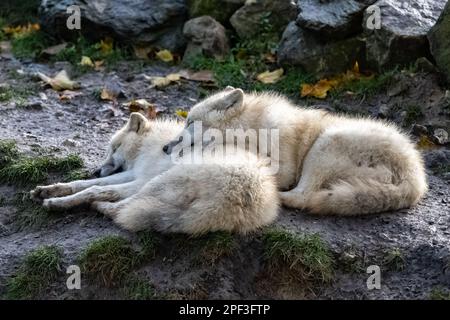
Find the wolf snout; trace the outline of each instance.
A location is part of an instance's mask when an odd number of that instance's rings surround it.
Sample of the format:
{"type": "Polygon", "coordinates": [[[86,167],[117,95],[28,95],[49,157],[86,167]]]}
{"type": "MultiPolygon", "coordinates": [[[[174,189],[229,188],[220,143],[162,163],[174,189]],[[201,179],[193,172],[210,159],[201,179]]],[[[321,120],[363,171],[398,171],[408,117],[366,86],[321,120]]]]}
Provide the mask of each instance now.
{"type": "Polygon", "coordinates": [[[183,136],[181,136],[176,140],[174,140],[163,146],[163,152],[169,155],[171,154],[174,147],[183,141],[183,136]]]}

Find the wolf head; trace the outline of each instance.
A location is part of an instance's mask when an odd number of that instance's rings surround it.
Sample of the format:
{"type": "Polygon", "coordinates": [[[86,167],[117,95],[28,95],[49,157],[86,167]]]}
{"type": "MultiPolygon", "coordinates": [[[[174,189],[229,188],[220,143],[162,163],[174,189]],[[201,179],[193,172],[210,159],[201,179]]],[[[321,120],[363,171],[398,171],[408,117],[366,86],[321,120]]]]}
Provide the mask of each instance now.
{"type": "Polygon", "coordinates": [[[96,171],[96,175],[103,177],[125,170],[130,169],[133,165],[139,150],[142,145],[145,134],[150,128],[150,123],[144,116],[139,113],[132,113],[129,120],[125,126],[115,133],[110,142],[106,159],[101,167],[96,171]]]}
{"type": "MultiPolygon", "coordinates": [[[[230,86],[227,87],[227,88],[209,97],[195,105],[190,111],[187,118],[185,126],[185,133],[187,132],[191,140],[189,144],[193,145],[197,143],[204,143],[203,138],[203,131],[199,134],[194,134],[195,130],[200,127],[204,131],[210,128],[225,129],[227,123],[236,117],[243,111],[244,92],[240,89],[236,89],[230,86]],[[196,126],[199,122],[202,126],[196,126]],[[202,139],[202,141],[196,141],[196,139],[202,139]]],[[[184,133],[163,147],[163,151],[168,154],[172,153],[172,149],[182,141],[186,135],[184,133]]]]}

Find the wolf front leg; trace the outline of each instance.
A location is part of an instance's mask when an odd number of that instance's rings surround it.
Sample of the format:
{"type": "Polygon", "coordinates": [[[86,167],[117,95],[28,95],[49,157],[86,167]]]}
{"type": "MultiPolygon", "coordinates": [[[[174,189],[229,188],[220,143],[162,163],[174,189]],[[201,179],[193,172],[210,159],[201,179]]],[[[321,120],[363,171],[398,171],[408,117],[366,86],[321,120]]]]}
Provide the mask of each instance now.
{"type": "Polygon", "coordinates": [[[129,182],[134,180],[134,175],[132,171],[127,171],[105,177],[95,179],[85,180],[79,180],[67,183],[59,183],[51,185],[45,186],[38,186],[30,192],[31,197],[35,199],[45,199],[49,198],[65,196],[73,194],[93,186],[103,186],[121,184],[129,182]]]}
{"type": "Polygon", "coordinates": [[[44,199],[43,206],[50,209],[66,209],[87,203],[91,203],[94,201],[116,201],[124,199],[136,193],[141,188],[142,184],[136,181],[127,183],[107,186],[93,186],[72,195],[56,198],[44,199]]]}

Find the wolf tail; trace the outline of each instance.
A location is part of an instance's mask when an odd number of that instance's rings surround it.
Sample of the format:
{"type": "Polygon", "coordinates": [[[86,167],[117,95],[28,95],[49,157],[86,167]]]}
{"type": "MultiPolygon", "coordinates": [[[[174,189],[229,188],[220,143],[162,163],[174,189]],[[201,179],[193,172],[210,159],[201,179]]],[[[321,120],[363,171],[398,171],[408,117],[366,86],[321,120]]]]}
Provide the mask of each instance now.
{"type": "Polygon", "coordinates": [[[318,214],[357,215],[380,212],[405,208],[417,204],[427,191],[427,186],[424,174],[421,178],[420,176],[413,177],[404,180],[398,184],[392,184],[382,183],[373,179],[354,178],[344,181],[340,181],[332,185],[329,189],[316,192],[308,200],[306,206],[310,212],[318,214]]]}

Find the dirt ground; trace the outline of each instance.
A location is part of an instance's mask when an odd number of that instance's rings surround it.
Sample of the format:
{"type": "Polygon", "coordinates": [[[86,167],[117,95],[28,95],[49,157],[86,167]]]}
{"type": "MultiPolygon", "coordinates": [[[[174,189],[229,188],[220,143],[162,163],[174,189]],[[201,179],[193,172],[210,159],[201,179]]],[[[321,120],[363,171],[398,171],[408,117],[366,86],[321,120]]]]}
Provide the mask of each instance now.
{"type": "MultiPolygon", "coordinates": [[[[433,290],[448,290],[450,286],[450,193],[448,173],[434,174],[434,166],[450,164],[450,150],[443,147],[424,151],[428,168],[430,191],[424,200],[413,209],[363,217],[344,218],[330,217],[315,217],[299,211],[283,209],[275,225],[299,234],[317,233],[329,244],[335,258],[335,276],[332,283],[311,288],[307,291],[299,284],[285,284],[276,276],[265,273],[261,235],[235,236],[237,247],[231,255],[220,259],[214,266],[194,264],[196,252],[188,247],[181,249],[176,245],[183,237],[161,236],[162,241],[153,260],[136,270],[137,274],[152,283],[156,291],[175,298],[245,299],[272,298],[371,299],[428,299],[433,290]],[[381,268],[381,289],[368,290],[366,284],[367,276],[366,267],[378,264],[381,268]],[[385,258],[392,251],[400,252],[401,267],[392,267],[385,258]]],[[[136,71],[125,61],[112,72],[89,72],[75,79],[82,84],[82,95],[67,102],[61,102],[53,89],[38,90],[46,94],[32,95],[20,106],[13,102],[0,103],[0,139],[15,139],[21,152],[32,154],[37,147],[49,150],[55,155],[79,154],[84,161],[87,169],[93,170],[101,163],[109,137],[128,119],[129,111],[120,104],[134,98],[144,98],[159,107],[163,115],[172,116],[177,109],[189,110],[199,99],[198,83],[183,81],[160,90],[152,89],[143,75],[166,75],[178,68],[155,64],[136,71]],[[117,105],[95,98],[95,94],[107,83],[119,83],[125,95],[117,105]]],[[[136,236],[121,230],[106,218],[85,208],[54,216],[41,227],[18,228],[15,220],[20,210],[9,201],[20,189],[6,185],[0,185],[0,193],[5,200],[0,203],[0,294],[6,290],[6,280],[16,271],[21,260],[28,252],[42,245],[57,245],[63,249],[65,266],[75,263],[76,256],[92,241],[107,235],[120,235],[136,243],[136,236]]],[[[426,104],[424,121],[428,124],[442,123],[448,127],[448,116],[435,111],[445,92],[438,84],[434,76],[424,74],[405,81],[405,87],[381,93],[373,98],[363,100],[343,97],[338,104],[330,100],[320,102],[321,106],[334,110],[348,107],[348,111],[356,108],[374,116],[381,104],[395,105],[412,102],[426,104]]],[[[0,83],[7,83],[14,87],[39,86],[32,76],[37,71],[52,75],[65,65],[25,63],[12,59],[0,59],[0,83]]],[[[65,286],[66,276],[62,276],[38,298],[64,299],[94,298],[99,299],[122,298],[121,291],[84,282],[81,290],[68,291],[65,286]]]]}

